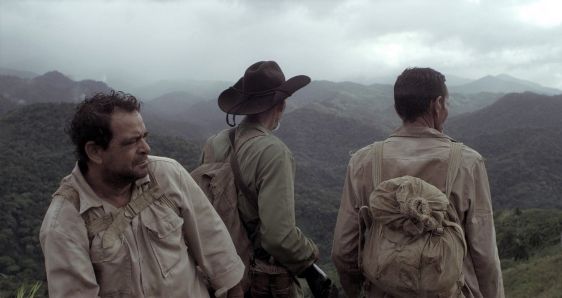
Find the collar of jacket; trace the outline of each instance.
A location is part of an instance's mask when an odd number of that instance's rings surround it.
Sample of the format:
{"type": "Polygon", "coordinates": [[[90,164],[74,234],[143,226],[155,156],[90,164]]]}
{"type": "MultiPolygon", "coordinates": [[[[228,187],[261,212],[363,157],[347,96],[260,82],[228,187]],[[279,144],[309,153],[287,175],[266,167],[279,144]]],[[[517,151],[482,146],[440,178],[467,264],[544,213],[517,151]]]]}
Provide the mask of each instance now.
{"type": "MultiPolygon", "coordinates": [[[[80,208],[79,213],[81,215],[89,209],[96,207],[103,207],[107,212],[110,203],[102,199],[98,196],[87,182],[80,170],[78,164],[76,164],[70,176],[66,177],[61,183],[67,183],[78,192],[79,196],[80,204],[80,208]]],[[[146,176],[135,181],[136,188],[139,188],[143,185],[149,183],[150,181],[149,175],[146,176]]]]}
{"type": "Polygon", "coordinates": [[[243,122],[240,123],[238,127],[240,130],[255,129],[256,129],[262,132],[267,135],[271,134],[273,132],[259,123],[243,121],[243,122]]]}
{"type": "Polygon", "coordinates": [[[426,138],[441,138],[450,140],[456,142],[453,138],[435,129],[429,127],[419,126],[405,126],[403,125],[394,131],[391,137],[403,137],[426,138]]]}

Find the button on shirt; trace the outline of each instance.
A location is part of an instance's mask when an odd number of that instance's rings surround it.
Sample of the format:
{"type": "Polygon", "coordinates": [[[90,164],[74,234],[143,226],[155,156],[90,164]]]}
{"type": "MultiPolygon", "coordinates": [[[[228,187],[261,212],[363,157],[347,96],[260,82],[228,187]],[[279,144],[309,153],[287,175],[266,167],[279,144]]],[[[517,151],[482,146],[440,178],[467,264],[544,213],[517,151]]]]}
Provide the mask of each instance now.
{"type": "MultiPolygon", "coordinates": [[[[79,193],[79,211],[69,200],[59,196],[54,197],[44,219],[40,234],[40,239],[44,255],[50,297],[209,297],[206,280],[215,291],[215,295],[220,296],[240,281],[245,268],[237,254],[228,232],[206,197],[183,167],[175,161],[167,158],[149,156],[149,168],[165,196],[178,208],[173,208],[159,200],[155,201],[134,218],[118,240],[108,247],[101,244],[105,230],[89,239],[84,218],[98,218],[104,215],[117,212],[117,208],[97,196],[88,184],[77,166],[61,183],[70,186],[79,193]]],[[[135,182],[132,199],[147,190],[150,180],[148,176],[135,182]]]]}

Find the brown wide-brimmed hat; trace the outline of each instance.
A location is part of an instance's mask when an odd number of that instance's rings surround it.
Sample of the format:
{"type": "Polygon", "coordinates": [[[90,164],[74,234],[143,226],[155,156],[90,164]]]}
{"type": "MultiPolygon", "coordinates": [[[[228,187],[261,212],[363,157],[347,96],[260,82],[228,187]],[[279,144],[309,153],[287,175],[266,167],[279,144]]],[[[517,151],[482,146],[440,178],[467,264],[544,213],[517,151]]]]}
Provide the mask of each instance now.
{"type": "Polygon", "coordinates": [[[250,66],[245,72],[244,76],[233,86],[225,90],[219,95],[218,102],[220,109],[228,114],[239,115],[246,115],[257,114],[265,111],[290,96],[296,91],[310,83],[310,77],[303,75],[299,75],[286,80],[284,75],[278,64],[274,61],[260,61],[250,66]]]}

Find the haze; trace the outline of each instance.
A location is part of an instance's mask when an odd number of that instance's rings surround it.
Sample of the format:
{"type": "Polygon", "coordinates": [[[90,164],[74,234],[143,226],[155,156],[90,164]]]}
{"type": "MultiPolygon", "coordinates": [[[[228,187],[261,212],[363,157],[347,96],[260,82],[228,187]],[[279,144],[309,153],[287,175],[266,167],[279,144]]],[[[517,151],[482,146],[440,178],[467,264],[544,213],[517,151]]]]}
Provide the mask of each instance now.
{"type": "Polygon", "coordinates": [[[0,1],[0,67],[43,73],[50,70],[58,70],[76,79],[93,78],[123,89],[159,80],[216,80],[233,81],[240,77],[247,66],[253,62],[266,59],[277,60],[287,75],[306,74],[316,80],[353,81],[363,83],[390,82],[407,66],[430,66],[445,73],[451,81],[458,77],[473,79],[503,73],[562,90],[562,2],[554,0],[525,1],[505,0],[484,1],[466,0],[321,1],[231,1],[227,0],[181,1],[0,1]]]}

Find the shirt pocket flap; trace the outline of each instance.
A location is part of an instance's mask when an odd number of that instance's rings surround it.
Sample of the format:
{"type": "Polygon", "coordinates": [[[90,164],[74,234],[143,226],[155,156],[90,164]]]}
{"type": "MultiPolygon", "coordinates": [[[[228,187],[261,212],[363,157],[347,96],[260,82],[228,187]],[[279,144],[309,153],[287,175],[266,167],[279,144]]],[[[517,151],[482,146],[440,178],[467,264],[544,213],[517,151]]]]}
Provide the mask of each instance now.
{"type": "Polygon", "coordinates": [[[175,231],[177,231],[183,224],[183,219],[174,214],[170,214],[162,218],[149,217],[144,223],[147,229],[151,231],[154,235],[160,239],[166,238],[175,231]]]}

